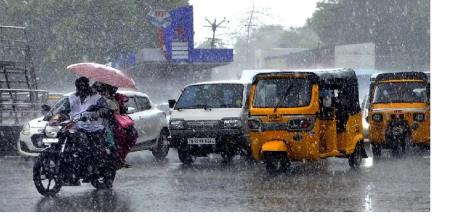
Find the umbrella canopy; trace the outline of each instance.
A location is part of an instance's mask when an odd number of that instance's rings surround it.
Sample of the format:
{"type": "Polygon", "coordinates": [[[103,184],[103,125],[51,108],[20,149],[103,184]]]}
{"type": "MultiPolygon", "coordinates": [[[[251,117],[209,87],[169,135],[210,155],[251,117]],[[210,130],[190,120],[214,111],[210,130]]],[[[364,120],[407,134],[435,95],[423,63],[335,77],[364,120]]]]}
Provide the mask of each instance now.
{"type": "Polygon", "coordinates": [[[68,66],[67,69],[72,72],[80,76],[83,76],[95,81],[97,81],[117,87],[128,88],[136,89],[135,81],[131,78],[118,69],[101,64],[95,63],[79,63],[73,64],[68,66]]]}

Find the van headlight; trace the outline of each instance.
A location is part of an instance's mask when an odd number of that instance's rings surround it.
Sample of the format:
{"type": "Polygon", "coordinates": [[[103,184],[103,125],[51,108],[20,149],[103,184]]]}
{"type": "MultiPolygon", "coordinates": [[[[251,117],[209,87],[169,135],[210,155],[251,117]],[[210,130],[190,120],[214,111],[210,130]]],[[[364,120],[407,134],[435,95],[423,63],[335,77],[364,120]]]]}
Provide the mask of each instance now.
{"type": "Polygon", "coordinates": [[[26,136],[30,135],[30,125],[31,124],[27,123],[23,126],[22,130],[22,134],[24,135],[28,135],[26,136]]]}
{"type": "Polygon", "coordinates": [[[223,124],[222,128],[223,127],[225,129],[230,129],[241,128],[242,126],[242,121],[238,118],[227,118],[222,120],[223,124]]]}
{"type": "Polygon", "coordinates": [[[172,129],[185,129],[185,124],[184,120],[171,120],[169,123],[169,128],[172,129]]]}

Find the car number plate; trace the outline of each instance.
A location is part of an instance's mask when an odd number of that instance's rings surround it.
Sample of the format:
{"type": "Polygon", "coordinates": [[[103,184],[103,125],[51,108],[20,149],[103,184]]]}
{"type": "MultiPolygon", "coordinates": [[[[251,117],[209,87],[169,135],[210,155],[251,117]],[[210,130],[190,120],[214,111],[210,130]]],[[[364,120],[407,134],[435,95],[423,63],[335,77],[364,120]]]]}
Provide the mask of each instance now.
{"type": "Polygon", "coordinates": [[[58,143],[59,139],[57,138],[43,138],[42,141],[44,144],[57,143],[58,143]]]}
{"type": "Polygon", "coordinates": [[[188,138],[187,141],[188,139],[188,144],[216,144],[215,138],[188,138]]]}

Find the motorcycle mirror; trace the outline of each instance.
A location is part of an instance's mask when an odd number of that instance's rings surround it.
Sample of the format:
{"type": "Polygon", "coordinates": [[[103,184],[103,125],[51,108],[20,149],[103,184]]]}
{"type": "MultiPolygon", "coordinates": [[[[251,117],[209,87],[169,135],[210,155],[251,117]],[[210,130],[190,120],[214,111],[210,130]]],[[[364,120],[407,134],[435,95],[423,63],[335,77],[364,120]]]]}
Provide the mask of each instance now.
{"type": "Polygon", "coordinates": [[[41,106],[41,112],[43,116],[44,114],[44,116],[48,114],[49,111],[50,113],[51,107],[48,105],[45,104],[41,106]]]}

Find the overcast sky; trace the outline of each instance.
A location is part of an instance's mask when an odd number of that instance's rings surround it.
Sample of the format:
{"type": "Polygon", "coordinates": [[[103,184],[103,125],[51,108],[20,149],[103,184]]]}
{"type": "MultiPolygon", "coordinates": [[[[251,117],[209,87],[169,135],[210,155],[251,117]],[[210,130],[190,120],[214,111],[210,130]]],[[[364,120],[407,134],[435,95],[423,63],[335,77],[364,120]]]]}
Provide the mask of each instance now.
{"type": "MultiPolygon", "coordinates": [[[[296,27],[303,26],[308,18],[312,15],[315,10],[316,4],[320,0],[232,0],[189,0],[189,4],[193,5],[194,15],[194,25],[195,37],[194,41],[196,45],[212,36],[211,28],[203,27],[209,24],[205,19],[206,16],[211,22],[217,17],[217,22],[222,21],[224,16],[228,22],[223,25],[225,28],[218,29],[215,36],[224,40],[229,44],[234,33],[244,33],[244,20],[249,17],[253,1],[255,6],[256,16],[256,25],[269,24],[279,24],[286,27],[296,27]]],[[[233,46],[228,44],[228,47],[233,46]]]]}

